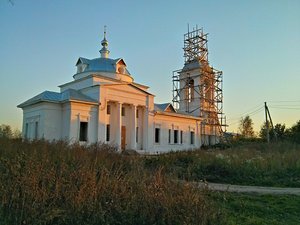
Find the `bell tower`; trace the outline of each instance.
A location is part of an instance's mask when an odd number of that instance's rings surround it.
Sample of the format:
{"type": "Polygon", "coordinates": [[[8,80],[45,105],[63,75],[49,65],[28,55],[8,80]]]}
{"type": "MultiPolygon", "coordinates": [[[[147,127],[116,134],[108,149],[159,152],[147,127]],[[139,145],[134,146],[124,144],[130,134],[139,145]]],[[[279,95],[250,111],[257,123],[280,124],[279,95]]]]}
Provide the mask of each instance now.
{"type": "MultiPolygon", "coordinates": [[[[206,134],[210,136],[219,136],[222,132],[223,99],[222,86],[222,72],[215,69],[209,65],[208,56],[207,38],[208,34],[203,32],[203,28],[199,29],[196,26],[192,31],[188,31],[184,36],[184,56],[185,62],[183,68],[180,70],[173,71],[173,104],[179,113],[189,114],[190,115],[203,118],[201,126],[201,134],[206,134]]],[[[214,144],[208,140],[209,144],[214,144]]]]}

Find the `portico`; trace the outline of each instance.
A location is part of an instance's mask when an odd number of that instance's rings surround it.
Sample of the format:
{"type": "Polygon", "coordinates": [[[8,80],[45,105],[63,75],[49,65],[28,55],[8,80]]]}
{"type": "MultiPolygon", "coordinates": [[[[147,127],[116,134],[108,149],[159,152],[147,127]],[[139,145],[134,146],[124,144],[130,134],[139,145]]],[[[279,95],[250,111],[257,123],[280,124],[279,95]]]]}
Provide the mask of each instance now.
{"type": "Polygon", "coordinates": [[[141,150],[143,145],[143,139],[141,138],[143,133],[143,124],[146,124],[145,117],[140,119],[140,116],[145,114],[145,106],[137,105],[133,103],[112,101],[107,101],[105,121],[106,126],[105,133],[106,138],[105,143],[111,144],[117,146],[121,150],[128,149],[137,150],[141,150]]]}

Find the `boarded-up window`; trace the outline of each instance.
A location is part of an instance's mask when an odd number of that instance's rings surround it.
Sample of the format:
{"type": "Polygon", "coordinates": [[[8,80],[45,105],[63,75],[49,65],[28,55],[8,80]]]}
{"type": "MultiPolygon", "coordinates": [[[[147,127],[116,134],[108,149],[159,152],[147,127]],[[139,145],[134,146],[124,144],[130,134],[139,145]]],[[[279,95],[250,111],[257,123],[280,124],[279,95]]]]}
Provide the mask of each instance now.
{"type": "Polygon", "coordinates": [[[80,122],[80,130],[79,141],[87,141],[88,129],[88,122],[80,122]]]}

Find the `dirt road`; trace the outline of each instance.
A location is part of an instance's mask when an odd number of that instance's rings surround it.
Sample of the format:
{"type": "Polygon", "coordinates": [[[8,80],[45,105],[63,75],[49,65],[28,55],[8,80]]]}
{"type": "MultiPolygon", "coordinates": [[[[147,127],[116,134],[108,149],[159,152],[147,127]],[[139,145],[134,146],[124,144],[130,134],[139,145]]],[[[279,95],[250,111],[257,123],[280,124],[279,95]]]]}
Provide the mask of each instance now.
{"type": "Polygon", "coordinates": [[[251,193],[262,194],[283,195],[299,195],[300,197],[300,188],[289,188],[269,187],[253,186],[233,185],[229,184],[211,183],[203,182],[199,182],[197,183],[193,183],[197,186],[202,188],[206,188],[210,190],[221,191],[235,192],[242,193],[251,193]]]}

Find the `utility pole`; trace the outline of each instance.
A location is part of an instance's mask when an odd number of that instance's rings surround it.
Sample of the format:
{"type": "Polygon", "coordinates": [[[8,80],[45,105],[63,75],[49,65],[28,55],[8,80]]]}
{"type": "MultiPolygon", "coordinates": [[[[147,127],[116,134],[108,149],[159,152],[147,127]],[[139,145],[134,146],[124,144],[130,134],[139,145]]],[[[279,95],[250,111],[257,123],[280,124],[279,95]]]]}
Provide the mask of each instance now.
{"type": "Polygon", "coordinates": [[[267,104],[268,103],[264,102],[265,112],[266,125],[267,137],[267,143],[270,143],[269,128],[268,115],[268,111],[267,104]]]}

